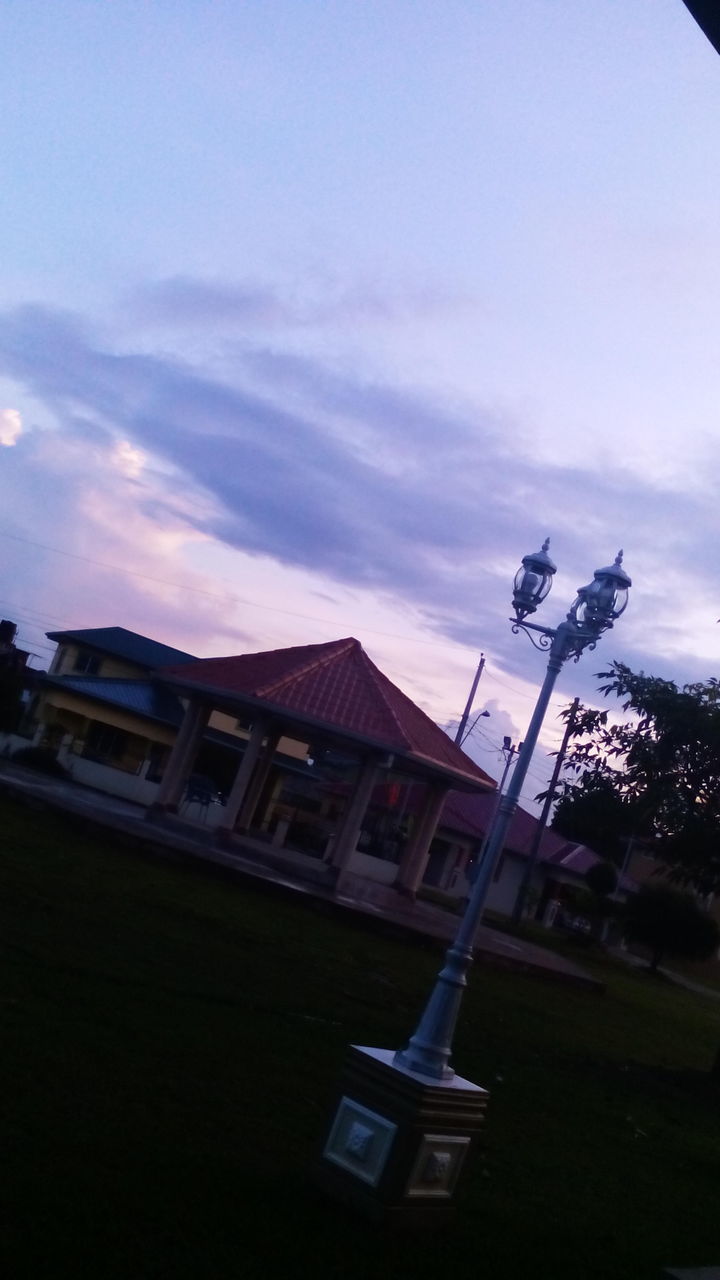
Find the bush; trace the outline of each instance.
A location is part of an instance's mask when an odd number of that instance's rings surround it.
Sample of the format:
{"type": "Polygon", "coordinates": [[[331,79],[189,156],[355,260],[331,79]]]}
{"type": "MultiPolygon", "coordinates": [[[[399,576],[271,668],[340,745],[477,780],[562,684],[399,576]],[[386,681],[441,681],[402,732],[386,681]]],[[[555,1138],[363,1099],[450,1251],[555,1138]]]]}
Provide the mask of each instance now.
{"type": "Polygon", "coordinates": [[[55,754],[47,748],[31,746],[20,748],[14,752],[11,758],[14,762],[58,778],[71,778],[70,772],[57,758],[55,754]]]}

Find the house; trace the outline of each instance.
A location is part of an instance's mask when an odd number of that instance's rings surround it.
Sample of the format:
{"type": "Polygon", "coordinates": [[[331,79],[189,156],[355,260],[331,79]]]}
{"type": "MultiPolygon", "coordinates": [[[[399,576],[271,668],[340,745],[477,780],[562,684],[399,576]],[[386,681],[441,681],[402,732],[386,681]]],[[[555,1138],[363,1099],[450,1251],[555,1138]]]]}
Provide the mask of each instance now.
{"type": "MultiPolygon", "coordinates": [[[[39,676],[36,694],[18,733],[4,743],[6,752],[31,743],[53,751],[78,782],[142,804],[152,803],[184,713],[182,701],[154,683],[150,676],[158,665],[196,661],[194,656],[119,626],[47,633],[59,645],[47,675],[39,676]]],[[[209,727],[199,767],[218,774],[219,779],[232,777],[247,736],[235,724],[218,715],[209,727]]]]}
{"type": "MultiPolygon", "coordinates": [[[[453,792],[449,796],[439,824],[438,836],[431,850],[425,881],[454,896],[466,898],[471,890],[471,874],[480,856],[485,836],[493,821],[498,794],[465,795],[453,792]],[[455,857],[442,859],[444,844],[450,844],[455,857]]],[[[538,920],[544,920],[554,913],[547,911],[551,903],[569,904],[578,890],[586,888],[586,871],[604,860],[586,846],[570,842],[549,827],[542,832],[535,866],[532,873],[528,908],[538,920]]],[[[512,913],[538,834],[538,819],[519,806],[513,816],[487,892],[486,908],[503,916],[512,913]]],[[[623,898],[637,887],[630,876],[619,874],[617,896],[623,898]]]]}

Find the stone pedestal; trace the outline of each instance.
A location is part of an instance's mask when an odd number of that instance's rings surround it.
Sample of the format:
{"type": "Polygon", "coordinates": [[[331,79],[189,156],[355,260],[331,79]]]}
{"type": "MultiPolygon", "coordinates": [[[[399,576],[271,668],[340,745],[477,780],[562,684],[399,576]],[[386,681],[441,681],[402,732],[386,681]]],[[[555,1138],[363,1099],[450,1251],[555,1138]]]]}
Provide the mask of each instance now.
{"type": "Polygon", "coordinates": [[[483,1123],[488,1094],[484,1089],[456,1075],[447,1083],[393,1066],[394,1051],[351,1045],[330,1129],[316,1169],[317,1179],[327,1193],[377,1222],[421,1228],[445,1225],[454,1215],[453,1196],[459,1179],[483,1123]]]}

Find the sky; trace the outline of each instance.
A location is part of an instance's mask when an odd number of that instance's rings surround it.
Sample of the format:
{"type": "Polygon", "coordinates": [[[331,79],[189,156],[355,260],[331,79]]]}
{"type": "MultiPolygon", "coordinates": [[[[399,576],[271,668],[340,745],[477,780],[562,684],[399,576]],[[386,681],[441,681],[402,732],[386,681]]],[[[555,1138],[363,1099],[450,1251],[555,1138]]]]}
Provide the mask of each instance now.
{"type": "Polygon", "coordinates": [[[42,668],[52,656],[46,630],[121,625],[203,657],[357,637],[377,664],[443,727],[459,720],[481,652],[486,656],[469,753],[498,778],[502,737],[523,738],[546,662],[509,624],[512,580],[521,558],[549,537],[559,572],[537,621],[557,626],[583,583],[622,548],[633,583],[628,610],[594,652],[563,668],[525,789],[530,797],[546,783],[563,726],[557,714],[575,696],[597,702],[597,673],[614,660],[681,683],[718,674],[720,571],[714,553],[720,473],[720,61],[680,0],[444,0],[112,0],[10,0],[0,8],[0,165],[0,614],[19,623],[18,641],[42,668]]]}

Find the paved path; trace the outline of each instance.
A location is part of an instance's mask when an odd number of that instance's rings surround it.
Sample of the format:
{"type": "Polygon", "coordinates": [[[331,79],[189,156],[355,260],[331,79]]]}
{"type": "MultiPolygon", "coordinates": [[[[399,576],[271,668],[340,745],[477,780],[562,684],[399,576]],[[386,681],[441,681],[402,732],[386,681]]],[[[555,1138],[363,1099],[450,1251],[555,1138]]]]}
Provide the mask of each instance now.
{"type": "MultiPolygon", "coordinates": [[[[63,779],[57,779],[0,759],[0,789],[29,803],[69,813],[94,826],[111,829],[144,848],[209,863],[237,878],[259,882],[287,894],[308,896],[326,903],[331,909],[372,918],[377,926],[449,942],[456,932],[459,917],[430,903],[406,899],[386,886],[351,876],[346,886],[337,890],[327,883],[327,869],[319,860],[304,858],[301,872],[289,851],[277,851],[257,840],[236,838],[228,849],[218,845],[214,829],[180,819],[148,822],[145,807],[63,779]]],[[[597,991],[604,990],[603,984],[571,961],[524,939],[512,937],[483,925],[479,927],[475,947],[477,957],[597,991]]]]}

